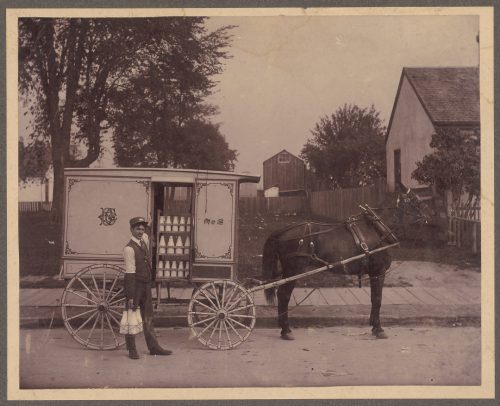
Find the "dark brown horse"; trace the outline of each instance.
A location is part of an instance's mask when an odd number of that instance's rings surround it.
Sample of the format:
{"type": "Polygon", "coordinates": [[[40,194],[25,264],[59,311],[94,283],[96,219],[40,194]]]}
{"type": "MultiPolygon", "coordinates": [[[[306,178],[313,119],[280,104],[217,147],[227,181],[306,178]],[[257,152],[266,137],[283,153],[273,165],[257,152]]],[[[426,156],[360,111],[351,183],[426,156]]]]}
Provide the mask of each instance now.
{"type": "MultiPolygon", "coordinates": [[[[303,273],[309,265],[323,266],[364,254],[362,258],[344,265],[338,265],[332,268],[332,272],[360,276],[366,273],[370,279],[371,295],[371,303],[370,324],[372,328],[372,334],[378,338],[387,338],[380,321],[380,309],[382,301],[382,292],[385,274],[391,264],[391,257],[388,250],[380,250],[372,254],[368,252],[399,242],[394,233],[385,225],[377,214],[367,206],[360,206],[363,212],[340,223],[329,223],[307,222],[292,225],[271,234],[265,242],[263,250],[263,280],[283,279],[303,273]],[[278,261],[281,265],[281,271],[278,266],[278,261]]],[[[295,280],[277,287],[278,311],[278,322],[281,329],[281,337],[286,340],[293,340],[288,317],[288,306],[295,284],[295,280]]],[[[422,207],[412,194],[410,199],[407,195],[412,191],[408,190],[398,201],[396,212],[400,209],[406,216],[411,215],[419,222],[428,222],[428,216],[422,212],[422,207]]],[[[276,287],[265,290],[267,302],[274,305],[276,287]]]]}

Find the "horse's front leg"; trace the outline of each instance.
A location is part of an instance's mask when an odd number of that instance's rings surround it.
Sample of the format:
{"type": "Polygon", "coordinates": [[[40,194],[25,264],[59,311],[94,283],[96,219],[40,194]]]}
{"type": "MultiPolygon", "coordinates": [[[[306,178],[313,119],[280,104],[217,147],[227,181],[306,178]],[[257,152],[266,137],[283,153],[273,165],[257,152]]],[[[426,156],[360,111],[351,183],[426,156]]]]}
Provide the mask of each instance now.
{"type": "Polygon", "coordinates": [[[294,337],[290,328],[288,316],[288,305],[295,285],[295,281],[292,281],[285,284],[279,286],[277,291],[278,305],[278,322],[281,329],[281,338],[285,340],[294,340],[294,337]]]}
{"type": "Polygon", "coordinates": [[[370,275],[371,299],[372,304],[370,318],[370,324],[372,327],[372,334],[378,338],[383,339],[388,338],[381,326],[380,317],[380,310],[382,302],[382,294],[384,279],[385,275],[383,271],[378,274],[374,275],[370,275]]]}

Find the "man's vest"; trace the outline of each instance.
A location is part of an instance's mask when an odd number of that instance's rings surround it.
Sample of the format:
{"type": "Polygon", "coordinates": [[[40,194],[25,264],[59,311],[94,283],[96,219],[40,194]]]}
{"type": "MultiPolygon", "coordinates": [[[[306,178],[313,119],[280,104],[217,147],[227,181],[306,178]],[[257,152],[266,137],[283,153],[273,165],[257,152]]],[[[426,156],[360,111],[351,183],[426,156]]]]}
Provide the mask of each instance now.
{"type": "Polygon", "coordinates": [[[133,249],[135,254],[136,280],[146,282],[151,280],[151,269],[149,253],[146,247],[143,248],[138,244],[131,239],[127,245],[133,249]]]}

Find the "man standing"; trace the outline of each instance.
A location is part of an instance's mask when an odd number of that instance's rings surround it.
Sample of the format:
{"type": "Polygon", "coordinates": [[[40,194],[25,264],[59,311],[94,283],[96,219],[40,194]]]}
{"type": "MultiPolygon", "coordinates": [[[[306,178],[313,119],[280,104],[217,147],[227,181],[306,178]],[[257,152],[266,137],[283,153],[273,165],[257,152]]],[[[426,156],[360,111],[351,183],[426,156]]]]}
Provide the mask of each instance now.
{"type": "MultiPolygon", "coordinates": [[[[151,282],[152,278],[148,236],[145,232],[148,222],[142,217],[135,217],[130,220],[131,239],[124,249],[123,253],[126,271],[124,280],[126,297],[128,306],[133,309],[140,307],[141,316],[143,320],[143,327],[146,344],[151,355],[170,355],[172,352],[161,347],[156,340],[153,323],[153,310],[151,290],[151,282]]],[[[131,359],[138,359],[140,358],[136,348],[134,335],[125,335],[127,349],[131,359]]]]}

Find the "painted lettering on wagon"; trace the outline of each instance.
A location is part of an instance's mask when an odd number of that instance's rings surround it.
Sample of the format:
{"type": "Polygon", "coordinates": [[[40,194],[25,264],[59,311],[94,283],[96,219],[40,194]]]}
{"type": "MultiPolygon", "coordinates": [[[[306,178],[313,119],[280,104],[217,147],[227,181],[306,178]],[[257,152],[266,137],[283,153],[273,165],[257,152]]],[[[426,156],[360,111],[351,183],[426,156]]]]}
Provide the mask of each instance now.
{"type": "Polygon", "coordinates": [[[205,218],[204,220],[204,224],[213,225],[223,225],[224,223],[224,219],[220,218],[216,220],[214,219],[205,218]]]}

